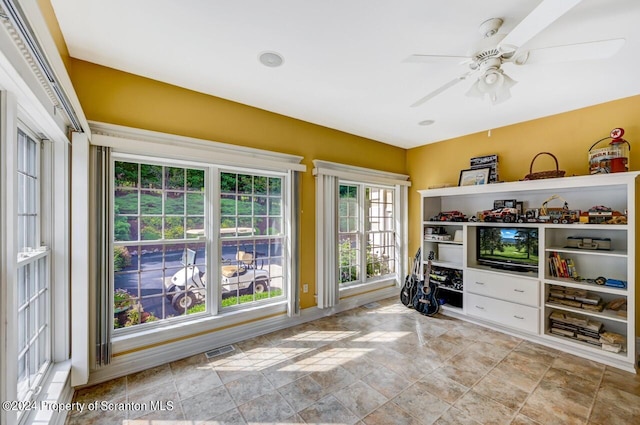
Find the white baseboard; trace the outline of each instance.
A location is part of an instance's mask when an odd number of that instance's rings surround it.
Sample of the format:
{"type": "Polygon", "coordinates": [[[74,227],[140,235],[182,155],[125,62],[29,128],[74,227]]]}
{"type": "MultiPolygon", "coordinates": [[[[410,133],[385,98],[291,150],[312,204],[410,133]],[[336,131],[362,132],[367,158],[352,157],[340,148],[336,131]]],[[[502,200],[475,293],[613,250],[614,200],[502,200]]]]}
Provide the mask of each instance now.
{"type": "Polygon", "coordinates": [[[357,295],[341,300],[338,305],[330,309],[321,309],[314,307],[302,310],[299,316],[291,317],[281,315],[225,329],[172,343],[155,346],[151,348],[132,352],[125,355],[115,356],[110,364],[92,371],[86,387],[154,367],[211,350],[223,346],[235,343],[331,315],[390,297],[398,296],[400,290],[395,286],[389,286],[381,289],[357,295]]]}

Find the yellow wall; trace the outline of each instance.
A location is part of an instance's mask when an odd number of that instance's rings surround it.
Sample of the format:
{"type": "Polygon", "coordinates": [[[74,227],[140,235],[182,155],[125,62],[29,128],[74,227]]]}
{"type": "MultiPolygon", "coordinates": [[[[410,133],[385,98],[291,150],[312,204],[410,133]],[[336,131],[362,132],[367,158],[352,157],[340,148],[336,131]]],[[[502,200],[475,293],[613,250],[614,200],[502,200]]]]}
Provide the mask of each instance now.
{"type": "Polygon", "coordinates": [[[301,308],[314,306],[315,275],[315,182],[311,172],[313,158],[399,173],[406,173],[406,150],[251,107],[71,58],[68,62],[70,76],[87,119],[132,127],[303,156],[307,171],[302,177],[301,220],[301,283],[309,283],[309,293],[301,294],[301,308]]]}
{"type": "MultiPolygon", "coordinates": [[[[409,252],[415,252],[419,246],[421,222],[420,213],[420,197],[417,190],[447,183],[457,185],[460,170],[469,168],[469,158],[489,154],[499,154],[499,173],[502,181],[517,181],[529,173],[531,161],[537,153],[547,151],[552,153],[558,158],[560,169],[565,170],[567,176],[588,174],[588,151],[592,144],[604,137],[615,127],[625,128],[625,139],[631,143],[630,170],[640,170],[640,96],[627,98],[548,117],[491,130],[490,137],[487,131],[407,150],[407,170],[412,182],[409,199],[409,252]]],[[[553,170],[555,165],[552,158],[543,154],[535,162],[533,171],[553,170]]],[[[636,317],[636,328],[640,330],[640,313],[636,317]]],[[[640,290],[636,295],[636,306],[640,306],[640,290]]],[[[604,147],[607,141],[597,146],[604,147]]]]}

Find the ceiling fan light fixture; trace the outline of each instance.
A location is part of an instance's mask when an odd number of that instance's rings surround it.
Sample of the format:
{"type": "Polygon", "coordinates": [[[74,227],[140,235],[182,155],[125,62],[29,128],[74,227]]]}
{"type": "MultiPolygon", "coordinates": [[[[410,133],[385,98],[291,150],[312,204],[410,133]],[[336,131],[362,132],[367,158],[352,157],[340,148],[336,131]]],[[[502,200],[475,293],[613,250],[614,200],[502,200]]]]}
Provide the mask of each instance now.
{"type": "Polygon", "coordinates": [[[469,97],[476,97],[482,99],[487,95],[493,104],[498,104],[503,102],[511,97],[510,89],[516,84],[516,81],[503,73],[501,69],[492,69],[487,70],[483,75],[481,75],[466,94],[469,97]]]}

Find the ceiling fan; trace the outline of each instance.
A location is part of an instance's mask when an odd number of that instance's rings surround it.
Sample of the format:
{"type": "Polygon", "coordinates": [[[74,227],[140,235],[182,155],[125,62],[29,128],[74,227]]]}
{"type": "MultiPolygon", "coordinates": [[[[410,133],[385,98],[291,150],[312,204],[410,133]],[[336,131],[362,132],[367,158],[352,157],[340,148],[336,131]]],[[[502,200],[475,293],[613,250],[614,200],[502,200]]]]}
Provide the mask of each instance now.
{"type": "Polygon", "coordinates": [[[418,54],[408,57],[404,62],[429,62],[440,60],[462,59],[470,67],[469,71],[455,78],[413,103],[411,107],[419,106],[464,80],[478,76],[466,95],[483,99],[487,95],[493,104],[501,103],[511,97],[510,88],[517,83],[503,71],[502,64],[509,63],[519,65],[605,58],[614,55],[626,41],[621,38],[526,50],[520,48],[582,0],[544,0],[508,34],[497,33],[504,22],[501,18],[493,18],[481,23],[479,30],[483,37],[473,48],[469,56],[418,54]]]}

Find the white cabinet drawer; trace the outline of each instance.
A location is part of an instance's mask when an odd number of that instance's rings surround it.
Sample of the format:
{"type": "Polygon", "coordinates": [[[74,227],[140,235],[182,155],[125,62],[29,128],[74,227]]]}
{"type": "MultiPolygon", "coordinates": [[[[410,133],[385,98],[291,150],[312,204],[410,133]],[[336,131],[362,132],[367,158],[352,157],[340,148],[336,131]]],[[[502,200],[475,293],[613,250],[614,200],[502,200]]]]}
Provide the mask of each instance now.
{"type": "Polygon", "coordinates": [[[471,269],[466,269],[464,276],[464,286],[467,291],[475,294],[484,295],[504,300],[537,307],[539,306],[539,295],[540,285],[538,280],[530,279],[503,273],[494,273],[471,269]]]}
{"type": "Polygon", "coordinates": [[[538,333],[539,329],[539,309],[534,307],[530,307],[512,303],[505,301],[473,294],[467,293],[464,300],[465,309],[468,315],[488,320],[499,324],[533,333],[538,333]]]}

